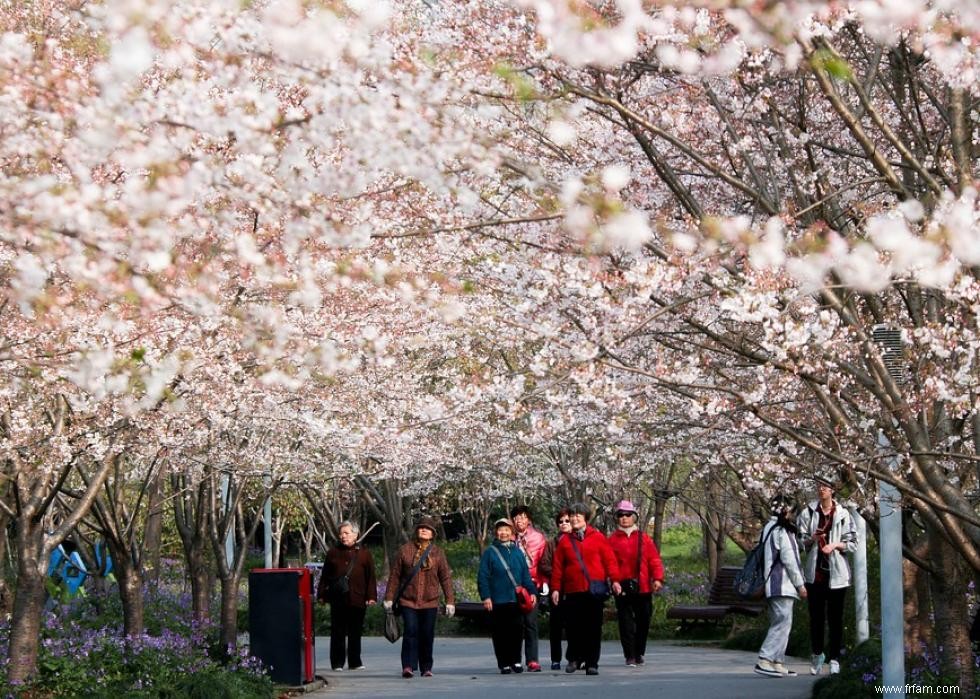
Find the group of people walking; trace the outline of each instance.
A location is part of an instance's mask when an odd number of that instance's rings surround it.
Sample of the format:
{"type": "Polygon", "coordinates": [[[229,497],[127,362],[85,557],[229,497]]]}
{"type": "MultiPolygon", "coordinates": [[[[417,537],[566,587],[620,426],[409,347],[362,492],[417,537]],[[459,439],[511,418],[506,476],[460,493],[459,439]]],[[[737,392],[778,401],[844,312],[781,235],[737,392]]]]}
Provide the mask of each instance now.
{"type": "Polygon", "coordinates": [[[792,624],[794,601],[801,598],[807,600],[810,626],[811,657],[810,674],[819,675],[827,664],[831,674],[839,673],[843,636],[844,595],[851,582],[851,575],[845,554],[855,551],[857,540],[856,529],[849,511],[834,499],[834,483],[826,477],[816,477],[817,498],[798,513],[795,502],[781,495],[770,501],[770,517],[761,534],[764,550],[765,589],[770,625],[754,669],[759,674],[771,677],[793,676],[798,674],[783,664],[792,624]],[[801,564],[800,547],[807,555],[801,564]],[[825,627],[829,628],[829,637],[825,645],[825,627]]]}
{"type": "MultiPolygon", "coordinates": [[[[534,526],[530,508],[520,505],[494,523],[494,540],[481,555],[477,583],[480,599],[490,616],[492,647],[500,673],[541,672],[538,644],[540,607],[550,612],[550,669],[561,670],[563,633],[567,639],[565,672],[598,675],[604,604],[610,596],[614,597],[625,663],[630,667],[644,664],[653,595],[663,587],[664,569],[657,546],[638,524],[639,513],[629,500],[618,502],[615,511],[617,527],[607,536],[589,524],[590,508],[580,502],[560,510],[554,518],[558,533],[550,539],[534,526]]],[[[455,614],[455,595],[446,555],[434,541],[437,531],[434,520],[424,516],[415,525],[413,539],[399,549],[392,565],[383,604],[387,612],[397,605],[404,623],[401,652],[402,677],[432,676],[435,627],[441,592],[449,618],[455,614]]],[[[358,527],[349,521],[339,527],[339,542],[327,553],[316,598],[331,605],[330,661],[334,671],[362,669],[361,638],[366,607],[377,603],[374,564],[369,551],[357,545],[358,527]]]]}
{"type": "Polygon", "coordinates": [[[494,541],[482,555],[478,576],[478,590],[485,609],[490,613],[493,651],[501,674],[542,671],[538,646],[538,616],[541,605],[549,608],[550,669],[561,670],[563,633],[567,639],[565,672],[572,673],[582,669],[588,675],[598,675],[604,604],[611,594],[615,600],[625,664],[632,666],[643,664],[652,609],[652,594],[663,588],[664,568],[655,543],[638,527],[638,512],[631,502],[623,499],[616,507],[617,528],[608,537],[588,523],[591,510],[581,502],[559,510],[555,517],[557,533],[551,540],[533,526],[531,510],[526,506],[515,507],[510,518],[501,518],[494,523],[494,541]],[[543,599],[544,604],[523,603],[527,596],[543,599]],[[526,664],[522,664],[522,645],[526,664]]]}

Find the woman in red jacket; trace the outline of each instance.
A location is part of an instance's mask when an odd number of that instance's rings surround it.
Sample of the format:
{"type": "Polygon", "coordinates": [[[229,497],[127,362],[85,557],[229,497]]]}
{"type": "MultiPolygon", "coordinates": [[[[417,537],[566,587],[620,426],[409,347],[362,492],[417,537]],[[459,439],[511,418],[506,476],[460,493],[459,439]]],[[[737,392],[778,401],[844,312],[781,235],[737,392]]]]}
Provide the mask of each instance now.
{"type": "Polygon", "coordinates": [[[659,592],[663,585],[664,570],[660,554],[651,538],[637,526],[638,514],[632,502],[623,499],[616,505],[617,528],[610,536],[610,544],[616,556],[622,593],[615,598],[620,636],[627,667],[633,667],[643,664],[650,621],[652,614],[652,594],[659,592]]]}
{"type": "Polygon", "coordinates": [[[581,502],[570,506],[572,532],[562,538],[556,546],[551,577],[552,603],[562,605],[568,639],[567,664],[564,672],[571,673],[584,666],[587,675],[597,675],[601,646],[603,606],[611,585],[612,593],[618,595],[621,591],[616,558],[604,534],[587,524],[590,509],[581,502]]]}

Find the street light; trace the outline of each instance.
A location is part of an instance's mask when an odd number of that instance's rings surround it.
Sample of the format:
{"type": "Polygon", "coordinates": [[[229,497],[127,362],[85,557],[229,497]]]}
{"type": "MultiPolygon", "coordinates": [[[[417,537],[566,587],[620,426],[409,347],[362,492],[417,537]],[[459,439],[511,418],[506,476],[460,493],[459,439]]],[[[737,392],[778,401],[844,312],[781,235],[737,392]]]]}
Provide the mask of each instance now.
{"type": "MultiPolygon", "coordinates": [[[[878,478],[880,549],[880,574],[881,596],[883,685],[893,688],[902,688],[902,692],[892,695],[904,697],[905,674],[904,661],[904,605],[902,559],[902,528],[901,497],[897,487],[878,478]]],[[[885,367],[890,377],[900,386],[905,384],[907,379],[903,344],[900,330],[880,324],[872,328],[872,340],[879,346],[885,367]]],[[[888,471],[894,473],[898,470],[899,460],[883,430],[879,430],[878,443],[882,450],[892,452],[888,459],[888,471]]]]}

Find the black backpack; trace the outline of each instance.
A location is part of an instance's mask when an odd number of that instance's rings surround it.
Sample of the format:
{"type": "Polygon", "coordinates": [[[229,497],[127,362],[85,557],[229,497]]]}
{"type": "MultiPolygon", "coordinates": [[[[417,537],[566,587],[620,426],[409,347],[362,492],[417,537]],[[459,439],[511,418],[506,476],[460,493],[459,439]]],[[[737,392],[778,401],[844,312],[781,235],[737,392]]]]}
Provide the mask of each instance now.
{"type": "Polygon", "coordinates": [[[747,554],[745,563],[742,568],[735,576],[733,585],[736,596],[748,600],[757,600],[764,597],[764,589],[769,576],[765,572],[765,563],[764,556],[766,543],[778,525],[773,525],[763,540],[760,533],[760,542],[747,554]]]}

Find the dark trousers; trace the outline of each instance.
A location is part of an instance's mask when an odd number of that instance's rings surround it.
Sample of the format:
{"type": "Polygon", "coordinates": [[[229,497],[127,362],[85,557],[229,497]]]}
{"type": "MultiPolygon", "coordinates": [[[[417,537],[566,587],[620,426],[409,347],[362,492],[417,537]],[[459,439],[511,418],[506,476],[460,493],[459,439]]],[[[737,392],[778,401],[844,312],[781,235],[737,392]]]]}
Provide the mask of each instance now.
{"type": "Polygon", "coordinates": [[[524,654],[527,662],[537,662],[539,653],[538,649],[539,635],[538,610],[536,606],[531,612],[522,615],[523,638],[524,644],[524,654]]]}
{"type": "Polygon", "coordinates": [[[361,652],[361,640],[366,609],[362,607],[354,607],[344,602],[331,604],[330,664],[332,668],[343,668],[346,658],[349,669],[362,665],[361,652]]]}
{"type": "Polygon", "coordinates": [[[401,653],[402,667],[424,672],[433,669],[433,649],[436,617],[438,612],[437,608],[415,609],[402,606],[402,613],[404,632],[401,653]]]}
{"type": "Polygon", "coordinates": [[[806,584],[810,626],[811,644],[811,650],[814,655],[825,653],[827,660],[839,660],[842,647],[844,602],[847,588],[830,589],[827,582],[821,584],[811,583],[806,584]],[[825,650],[824,641],[824,633],[825,619],[829,632],[829,642],[825,650]]]}
{"type": "Polygon", "coordinates": [[[521,648],[523,637],[523,620],[524,616],[516,603],[494,603],[491,615],[491,630],[492,644],[498,667],[502,668],[521,664],[521,648]]]}
{"type": "Polygon", "coordinates": [[[603,611],[603,602],[588,592],[568,594],[562,602],[565,606],[564,615],[568,640],[568,659],[588,667],[597,667],[600,655],[603,611]]]}
{"type": "Polygon", "coordinates": [[[562,658],[562,638],[565,627],[564,616],[564,604],[556,605],[552,604],[549,609],[549,629],[550,651],[551,662],[556,663],[560,662],[562,658]]]}
{"type": "Polygon", "coordinates": [[[635,659],[645,655],[647,639],[652,612],[652,593],[644,594],[628,594],[615,597],[621,645],[626,659],[635,659]]]}

